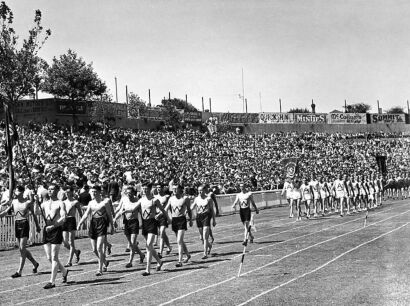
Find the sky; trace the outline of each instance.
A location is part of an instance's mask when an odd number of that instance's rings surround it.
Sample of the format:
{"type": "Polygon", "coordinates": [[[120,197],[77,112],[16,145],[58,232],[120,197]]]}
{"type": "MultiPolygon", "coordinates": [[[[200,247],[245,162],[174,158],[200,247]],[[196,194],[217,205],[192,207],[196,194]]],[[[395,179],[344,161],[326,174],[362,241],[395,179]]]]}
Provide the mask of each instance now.
{"type": "Polygon", "coordinates": [[[48,62],[72,49],[88,63],[92,62],[95,71],[106,84],[115,101],[115,77],[117,78],[119,103],[126,103],[126,87],[147,101],[150,88],[152,105],[157,105],[170,92],[172,98],[186,99],[201,111],[203,96],[206,110],[211,97],[213,112],[244,112],[243,103],[239,96],[243,91],[248,102],[248,112],[279,112],[279,98],[282,104],[282,112],[296,107],[309,108],[313,98],[317,112],[327,112],[337,109],[342,110],[343,104],[366,103],[377,113],[377,99],[383,111],[395,106],[403,106],[407,112],[407,102],[410,98],[410,1],[348,0],[189,0],[10,0],[6,1],[14,13],[14,27],[21,38],[27,37],[36,9],[42,10],[44,28],[51,28],[52,34],[39,54],[48,62]]]}

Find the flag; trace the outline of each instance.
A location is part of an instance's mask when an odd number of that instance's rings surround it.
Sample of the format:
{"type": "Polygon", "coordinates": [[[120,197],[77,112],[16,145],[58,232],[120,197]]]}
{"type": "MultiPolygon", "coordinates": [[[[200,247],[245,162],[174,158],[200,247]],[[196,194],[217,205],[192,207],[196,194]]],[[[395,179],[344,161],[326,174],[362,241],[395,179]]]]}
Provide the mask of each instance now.
{"type": "Polygon", "coordinates": [[[387,173],[387,169],[386,162],[387,157],[383,155],[378,155],[376,156],[376,160],[378,167],[379,171],[384,175],[387,173]]]}
{"type": "Polygon", "coordinates": [[[7,103],[4,103],[5,117],[5,128],[7,160],[9,175],[9,197],[11,200],[13,194],[15,185],[14,174],[14,170],[12,162],[13,162],[13,145],[17,142],[18,138],[17,130],[9,110],[7,103]]]}
{"type": "Polygon", "coordinates": [[[298,158],[287,158],[282,160],[284,167],[285,176],[288,178],[292,178],[297,174],[298,170],[298,158]]]}

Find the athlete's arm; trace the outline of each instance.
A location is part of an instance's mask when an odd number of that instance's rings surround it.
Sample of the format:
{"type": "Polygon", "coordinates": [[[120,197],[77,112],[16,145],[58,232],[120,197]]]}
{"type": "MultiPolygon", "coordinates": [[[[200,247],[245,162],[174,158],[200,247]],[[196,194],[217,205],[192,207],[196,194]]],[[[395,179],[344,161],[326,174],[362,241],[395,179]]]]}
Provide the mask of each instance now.
{"type": "Polygon", "coordinates": [[[171,220],[165,209],[164,209],[158,199],[154,201],[154,204],[160,211],[168,220],[171,220]]]}
{"type": "Polygon", "coordinates": [[[37,217],[34,212],[34,203],[31,203],[29,206],[29,210],[31,213],[33,217],[36,227],[36,231],[39,232],[41,231],[40,225],[39,225],[37,217]]]}
{"type": "Polygon", "coordinates": [[[115,233],[114,232],[113,219],[112,212],[113,210],[111,200],[108,199],[105,203],[106,212],[108,217],[108,221],[111,228],[111,234],[115,233]]]}
{"type": "Polygon", "coordinates": [[[8,207],[8,208],[0,213],[0,218],[1,218],[8,214],[10,210],[11,210],[13,206],[11,205],[9,206],[8,207]]]}
{"type": "Polygon", "coordinates": [[[236,205],[239,203],[239,199],[238,195],[237,195],[234,202],[232,206],[232,209],[235,209],[236,205]]]}
{"type": "Polygon", "coordinates": [[[190,200],[188,197],[186,198],[185,199],[184,205],[185,204],[187,208],[187,211],[189,219],[189,224],[191,228],[193,223],[192,220],[192,212],[190,206],[190,200]]]}
{"type": "Polygon", "coordinates": [[[210,198],[209,204],[212,216],[213,222],[213,227],[217,226],[216,225],[215,213],[214,208],[214,202],[212,198],[210,198]]]}
{"type": "Polygon", "coordinates": [[[85,212],[79,222],[77,226],[77,230],[80,230],[80,228],[82,224],[86,219],[87,217],[91,212],[91,208],[92,207],[88,206],[85,212]]]}
{"type": "Polygon", "coordinates": [[[250,201],[255,210],[256,214],[259,214],[259,210],[256,205],[253,198],[253,197],[252,193],[249,198],[250,201]]]}

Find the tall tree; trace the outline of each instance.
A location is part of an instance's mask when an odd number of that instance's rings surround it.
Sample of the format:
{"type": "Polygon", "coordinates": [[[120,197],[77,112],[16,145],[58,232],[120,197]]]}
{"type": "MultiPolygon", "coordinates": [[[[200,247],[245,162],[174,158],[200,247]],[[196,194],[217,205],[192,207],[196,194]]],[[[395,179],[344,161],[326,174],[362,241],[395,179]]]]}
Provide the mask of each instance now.
{"type": "Polygon", "coordinates": [[[194,107],[191,103],[188,102],[188,103],[184,100],[178,98],[175,98],[171,99],[162,99],[161,104],[164,106],[168,106],[173,107],[177,109],[183,109],[184,111],[191,112],[198,112],[198,109],[194,107]]]}
{"type": "MultiPolygon", "coordinates": [[[[24,39],[20,46],[18,43],[19,38],[13,27],[14,16],[10,9],[3,0],[0,4],[0,97],[0,101],[3,105],[5,113],[5,123],[6,147],[8,160],[9,186],[9,198],[12,198],[14,186],[14,171],[13,167],[12,138],[10,134],[9,125],[13,126],[12,115],[9,107],[23,97],[34,93],[36,78],[38,76],[40,59],[38,56],[38,52],[42,47],[47,39],[51,34],[51,30],[45,30],[41,24],[42,15],[40,10],[36,10],[34,16],[34,24],[28,32],[28,38],[24,39]]],[[[17,131],[14,131],[14,138],[17,138],[17,131]]]]}
{"type": "Polygon", "coordinates": [[[355,104],[347,105],[346,110],[347,113],[367,113],[371,108],[371,106],[365,103],[357,103],[355,104]]]}
{"type": "Polygon", "coordinates": [[[128,112],[130,117],[133,118],[137,118],[143,114],[147,108],[146,100],[145,102],[141,97],[136,94],[132,92],[131,91],[128,97],[128,112]]]}
{"type": "Polygon", "coordinates": [[[9,8],[4,1],[0,3],[0,62],[0,98],[3,103],[11,104],[26,96],[31,95],[35,92],[36,85],[41,69],[39,68],[43,62],[37,54],[51,34],[49,29],[45,30],[41,24],[42,15],[40,10],[35,10],[34,20],[34,24],[28,33],[28,38],[24,39],[20,46],[18,42],[19,38],[13,27],[14,16],[10,8],[9,8]]]}
{"type": "Polygon", "coordinates": [[[405,113],[403,107],[398,106],[394,106],[396,107],[393,107],[388,110],[387,111],[388,114],[403,114],[405,113]]]}
{"type": "Polygon", "coordinates": [[[101,96],[106,92],[106,85],[98,76],[92,67],[92,63],[88,64],[74,51],[69,49],[67,53],[62,55],[58,58],[54,57],[52,65],[48,70],[46,79],[43,88],[47,92],[61,98],[67,98],[73,101],[84,100],[101,100],[101,96]]]}

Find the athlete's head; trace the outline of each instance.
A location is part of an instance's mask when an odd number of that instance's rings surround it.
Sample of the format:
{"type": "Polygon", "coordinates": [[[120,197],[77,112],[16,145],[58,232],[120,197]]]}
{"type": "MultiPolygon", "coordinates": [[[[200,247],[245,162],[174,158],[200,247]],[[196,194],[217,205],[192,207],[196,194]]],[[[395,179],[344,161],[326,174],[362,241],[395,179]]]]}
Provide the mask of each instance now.
{"type": "Polygon", "coordinates": [[[18,185],[15,190],[15,194],[18,196],[23,193],[24,193],[25,188],[23,187],[25,186],[19,185],[18,185]]]}
{"type": "Polygon", "coordinates": [[[95,184],[91,186],[90,190],[89,194],[90,193],[92,199],[94,199],[101,194],[101,186],[96,184],[95,184]]]}
{"type": "Polygon", "coordinates": [[[198,186],[198,194],[201,195],[205,195],[206,193],[206,189],[204,185],[202,184],[198,186]]]}
{"type": "Polygon", "coordinates": [[[59,190],[59,186],[55,183],[53,181],[48,187],[48,195],[51,197],[55,197],[57,194],[59,190]]]}

